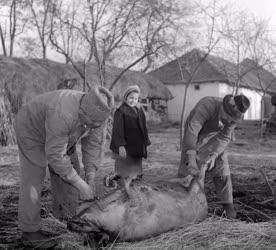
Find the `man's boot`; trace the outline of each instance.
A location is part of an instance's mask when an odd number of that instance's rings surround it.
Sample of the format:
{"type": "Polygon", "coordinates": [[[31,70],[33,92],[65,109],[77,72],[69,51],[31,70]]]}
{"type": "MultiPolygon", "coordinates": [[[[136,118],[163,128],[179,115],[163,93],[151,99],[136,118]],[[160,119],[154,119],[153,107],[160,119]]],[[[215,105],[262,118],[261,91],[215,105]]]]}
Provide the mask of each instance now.
{"type": "Polygon", "coordinates": [[[57,244],[57,242],[53,239],[52,239],[48,236],[44,235],[41,231],[36,231],[38,232],[23,232],[22,234],[22,238],[21,238],[23,245],[32,247],[34,249],[47,249],[55,247],[57,244]]]}
{"type": "Polygon", "coordinates": [[[223,206],[224,211],[225,209],[226,216],[228,219],[232,219],[236,218],[236,212],[233,205],[233,201],[232,186],[231,177],[229,176],[217,176],[213,178],[216,193],[220,201],[223,206]]]}
{"type": "Polygon", "coordinates": [[[235,219],[237,215],[237,213],[236,212],[233,204],[223,204],[223,208],[225,212],[226,218],[231,219],[235,219]]]}

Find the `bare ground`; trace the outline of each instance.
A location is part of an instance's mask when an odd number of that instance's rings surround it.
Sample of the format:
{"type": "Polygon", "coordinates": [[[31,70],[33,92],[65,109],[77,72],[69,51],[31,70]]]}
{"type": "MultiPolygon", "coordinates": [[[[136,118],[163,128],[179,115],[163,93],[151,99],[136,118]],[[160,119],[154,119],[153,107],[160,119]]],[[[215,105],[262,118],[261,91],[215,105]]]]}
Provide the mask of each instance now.
{"type": "MultiPolygon", "coordinates": [[[[238,219],[242,221],[254,223],[268,222],[276,220],[276,208],[273,206],[272,195],[260,170],[264,172],[272,185],[276,185],[276,144],[276,140],[270,138],[265,140],[258,139],[258,132],[256,128],[249,128],[245,127],[236,131],[236,141],[229,146],[229,158],[232,175],[235,208],[238,210],[238,219]]],[[[22,249],[19,239],[20,235],[17,229],[17,207],[19,175],[20,170],[19,166],[16,146],[11,147],[0,148],[0,248],[7,249],[22,249]]],[[[156,181],[154,180],[165,179],[176,176],[178,166],[180,158],[179,143],[179,129],[175,127],[160,128],[156,126],[150,130],[150,137],[152,144],[149,148],[149,154],[148,158],[144,163],[144,174],[145,180],[156,181]]],[[[212,181],[207,175],[206,184],[206,191],[209,204],[209,216],[223,216],[222,212],[214,193],[212,181]]],[[[107,190],[103,189],[102,180],[103,175],[113,170],[113,162],[110,152],[107,152],[102,169],[98,171],[97,182],[99,196],[103,195],[107,190]]],[[[49,219],[51,215],[51,193],[49,189],[49,179],[45,180],[45,189],[43,193],[43,203],[42,216],[49,219]]]]}

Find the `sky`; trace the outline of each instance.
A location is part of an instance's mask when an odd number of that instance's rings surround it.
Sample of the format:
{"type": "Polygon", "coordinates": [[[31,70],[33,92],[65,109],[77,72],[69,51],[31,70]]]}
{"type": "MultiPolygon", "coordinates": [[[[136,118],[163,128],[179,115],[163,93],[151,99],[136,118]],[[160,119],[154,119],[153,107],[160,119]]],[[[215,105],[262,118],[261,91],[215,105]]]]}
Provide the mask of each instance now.
{"type": "MultiPolygon", "coordinates": [[[[271,34],[275,39],[276,40],[276,0],[216,0],[219,2],[223,4],[223,5],[227,3],[231,4],[231,2],[234,6],[238,6],[238,9],[246,9],[250,12],[261,18],[270,19],[270,28],[271,34]]],[[[49,57],[56,60],[63,61],[63,57],[59,55],[58,55],[52,51],[49,51],[49,57]]],[[[211,0],[201,0],[201,3],[213,1],[211,0]]],[[[184,0],[179,0],[182,1],[184,0]]]]}
{"type": "MultiPolygon", "coordinates": [[[[271,31],[276,35],[276,0],[229,0],[229,2],[233,2],[238,6],[244,9],[247,9],[254,14],[259,17],[267,19],[271,19],[270,20],[271,31]]],[[[223,3],[226,0],[222,0],[223,3]]]]}

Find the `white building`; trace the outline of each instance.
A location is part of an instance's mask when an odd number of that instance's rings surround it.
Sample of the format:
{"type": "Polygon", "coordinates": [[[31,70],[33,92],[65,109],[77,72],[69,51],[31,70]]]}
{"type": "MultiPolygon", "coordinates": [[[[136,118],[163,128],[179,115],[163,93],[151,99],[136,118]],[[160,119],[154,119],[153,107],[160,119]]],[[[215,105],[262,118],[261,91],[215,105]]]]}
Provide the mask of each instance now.
{"type": "MultiPolygon", "coordinates": [[[[193,50],[179,58],[166,64],[158,69],[149,73],[164,83],[169,89],[174,97],[172,100],[168,101],[168,119],[174,122],[179,122],[181,118],[182,107],[187,83],[193,74],[192,80],[187,89],[187,97],[184,118],[188,115],[191,110],[200,99],[206,96],[210,96],[223,97],[227,94],[233,94],[235,84],[237,81],[236,73],[238,69],[236,65],[224,59],[210,55],[202,61],[205,54],[198,50],[193,50]],[[197,68],[196,73],[192,73],[197,68]],[[181,64],[182,70],[179,69],[181,64]]],[[[246,95],[249,99],[251,103],[250,107],[245,115],[245,120],[260,120],[262,109],[262,97],[265,89],[269,101],[269,95],[276,90],[276,77],[271,73],[255,65],[251,60],[247,59],[243,61],[240,68],[241,76],[238,93],[246,95]]],[[[265,109],[265,113],[270,112],[272,105],[266,101],[265,109]]]]}

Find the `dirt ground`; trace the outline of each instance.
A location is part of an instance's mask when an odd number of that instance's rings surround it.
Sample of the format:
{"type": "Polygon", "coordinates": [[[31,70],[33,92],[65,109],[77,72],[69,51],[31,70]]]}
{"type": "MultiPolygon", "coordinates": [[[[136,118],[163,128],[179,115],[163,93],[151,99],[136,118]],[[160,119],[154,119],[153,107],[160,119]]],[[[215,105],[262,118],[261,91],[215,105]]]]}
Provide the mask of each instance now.
{"type": "MultiPolygon", "coordinates": [[[[257,127],[251,125],[238,128],[235,134],[236,140],[228,147],[229,158],[233,184],[235,209],[236,208],[238,212],[238,219],[248,222],[262,222],[276,220],[276,209],[273,205],[272,196],[271,192],[260,170],[266,175],[271,185],[276,185],[276,138],[259,139],[257,127]]],[[[17,223],[16,216],[16,207],[18,196],[18,192],[19,174],[20,172],[16,146],[0,148],[0,224],[0,249],[3,244],[7,247],[10,243],[12,247],[3,249],[19,249],[14,245],[19,239],[19,235],[17,231],[12,231],[6,230],[12,225],[14,229],[17,223]],[[7,215],[7,210],[11,211],[11,217],[5,217],[3,211],[7,215]]],[[[153,126],[150,130],[150,137],[152,144],[149,148],[148,159],[143,162],[144,178],[151,181],[175,177],[180,159],[179,142],[179,128],[176,126],[153,126]]],[[[111,153],[107,150],[102,169],[98,170],[97,179],[98,195],[101,196],[107,191],[103,188],[102,181],[103,176],[113,170],[114,161],[111,157],[111,153]]],[[[207,176],[206,181],[206,188],[207,198],[209,202],[209,213],[223,216],[222,212],[215,195],[211,178],[207,176]]],[[[44,202],[51,200],[51,195],[48,189],[49,185],[48,179],[45,183],[45,191],[43,195],[44,202]]],[[[51,212],[51,208],[47,204],[44,216],[47,216],[51,212]]]]}

